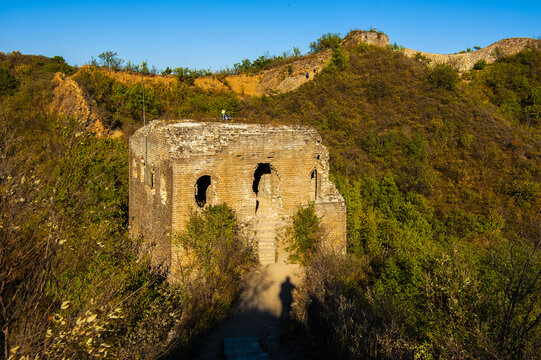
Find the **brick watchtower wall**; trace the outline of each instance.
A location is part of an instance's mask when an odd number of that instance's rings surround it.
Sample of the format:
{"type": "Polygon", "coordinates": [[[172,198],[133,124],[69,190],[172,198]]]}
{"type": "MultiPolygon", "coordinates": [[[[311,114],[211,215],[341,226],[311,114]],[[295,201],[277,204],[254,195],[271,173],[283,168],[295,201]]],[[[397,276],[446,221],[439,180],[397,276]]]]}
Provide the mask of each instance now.
{"type": "Polygon", "coordinates": [[[147,181],[143,182],[145,150],[144,129],[138,130],[130,140],[130,222],[133,235],[143,235],[153,255],[153,263],[171,265],[171,254],[176,251],[169,238],[168,233],[182,230],[189,216],[190,212],[208,204],[228,203],[236,212],[239,220],[259,245],[260,260],[264,263],[274,262],[276,231],[287,223],[299,206],[314,202],[327,234],[325,247],[341,252],[345,252],[345,202],[328,177],[328,153],[316,131],[308,127],[292,126],[275,127],[260,125],[185,122],[168,125],[162,122],[153,122],[147,128],[147,181]]]}

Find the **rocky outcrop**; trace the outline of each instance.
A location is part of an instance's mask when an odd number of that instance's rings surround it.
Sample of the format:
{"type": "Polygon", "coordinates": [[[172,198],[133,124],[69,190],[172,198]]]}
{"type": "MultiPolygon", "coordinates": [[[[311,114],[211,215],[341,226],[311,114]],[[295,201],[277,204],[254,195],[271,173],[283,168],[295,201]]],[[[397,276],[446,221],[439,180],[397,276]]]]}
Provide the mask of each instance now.
{"type": "Polygon", "coordinates": [[[382,32],[378,32],[374,30],[370,31],[353,30],[349,33],[346,36],[342,41],[342,45],[348,48],[352,48],[362,43],[367,43],[365,44],[386,48],[390,43],[389,38],[386,34],[382,32]]]}

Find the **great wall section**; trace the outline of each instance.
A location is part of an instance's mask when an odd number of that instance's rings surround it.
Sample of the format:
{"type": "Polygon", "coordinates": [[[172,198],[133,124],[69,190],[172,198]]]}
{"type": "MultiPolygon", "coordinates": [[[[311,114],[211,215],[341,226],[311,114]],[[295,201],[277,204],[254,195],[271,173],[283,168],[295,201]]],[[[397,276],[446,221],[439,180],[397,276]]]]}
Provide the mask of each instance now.
{"type": "MultiPolygon", "coordinates": [[[[200,359],[213,359],[223,355],[224,350],[266,358],[270,356],[287,359],[289,349],[280,348],[277,341],[285,304],[282,298],[284,286],[289,284],[289,291],[300,285],[301,277],[298,265],[289,264],[280,237],[297,207],[314,202],[329,235],[326,247],[341,253],[345,253],[345,202],[328,178],[328,154],[315,130],[298,127],[274,128],[256,125],[205,123],[182,121],[175,124],[158,121],[137,132],[130,142],[130,222],[132,235],[144,237],[147,251],[151,252],[154,265],[164,265],[170,272],[172,281],[183,262],[184,250],[171,243],[171,232],[181,231],[190,211],[195,211],[209,204],[228,203],[237,211],[245,232],[250,235],[262,267],[248,278],[240,300],[229,318],[201,341],[200,359]]],[[[195,86],[208,91],[231,91],[241,96],[270,95],[292,91],[315,78],[314,68],[320,71],[329,63],[333,51],[327,50],[252,75],[244,74],[200,77],[195,80],[195,86]]],[[[99,137],[123,137],[122,131],[108,129],[96,103],[73,78],[58,73],[53,80],[54,96],[48,111],[76,118],[99,137]]],[[[430,60],[429,66],[440,63],[451,65],[460,72],[470,71],[478,61],[484,60],[489,64],[529,47],[541,48],[541,41],[528,38],[511,38],[502,40],[476,51],[446,55],[428,53],[410,49],[396,50],[410,58],[422,58],[430,60]]],[[[352,49],[362,43],[383,48],[390,45],[387,35],[373,31],[353,31],[342,40],[342,46],[352,49]]],[[[140,74],[99,69],[104,75],[125,83],[141,82],[140,74]]],[[[178,80],[173,76],[152,75],[145,78],[147,83],[158,82],[169,85],[178,80]]]]}
{"type": "MultiPolygon", "coordinates": [[[[232,74],[224,76],[204,76],[195,79],[194,85],[206,91],[231,91],[240,96],[252,96],[271,95],[293,91],[303,84],[313,80],[316,74],[313,70],[320,71],[328,64],[332,56],[332,50],[326,50],[316,54],[302,56],[297,60],[262,71],[256,74],[232,74]]],[[[52,81],[54,97],[49,108],[49,112],[63,114],[77,119],[99,136],[116,137],[124,136],[121,131],[108,129],[101,113],[96,103],[74,79],[77,74],[67,77],[59,72],[52,81]]],[[[430,66],[440,63],[448,64],[462,72],[471,70],[479,60],[485,60],[489,65],[504,56],[513,55],[528,47],[541,48],[541,40],[529,38],[510,38],[501,40],[486,47],[470,52],[451,54],[434,54],[406,48],[399,51],[409,58],[417,58],[422,57],[430,61],[430,66]]],[[[352,30],[342,41],[342,46],[351,49],[363,43],[373,46],[384,48],[390,46],[389,37],[381,32],[352,30]]],[[[141,82],[141,74],[125,71],[115,71],[105,68],[96,68],[102,74],[122,83],[133,84],[141,82]]],[[[158,83],[170,86],[177,81],[174,75],[163,76],[149,74],[144,80],[146,84],[158,83]]],[[[84,65],[81,70],[89,67],[84,65]]]]}

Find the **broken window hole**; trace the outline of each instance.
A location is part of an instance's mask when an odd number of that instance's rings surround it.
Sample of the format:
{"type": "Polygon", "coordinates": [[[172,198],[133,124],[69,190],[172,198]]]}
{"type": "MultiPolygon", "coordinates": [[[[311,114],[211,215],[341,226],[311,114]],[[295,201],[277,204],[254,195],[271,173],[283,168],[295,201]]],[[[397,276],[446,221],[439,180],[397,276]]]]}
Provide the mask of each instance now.
{"type": "Polygon", "coordinates": [[[253,189],[254,193],[258,194],[259,190],[259,185],[261,178],[264,174],[271,174],[271,167],[269,163],[259,163],[254,173],[253,189]]]}
{"type": "Polygon", "coordinates": [[[202,207],[207,203],[208,199],[207,194],[208,196],[208,192],[210,189],[211,181],[211,177],[208,175],[204,175],[199,178],[196,183],[195,188],[195,198],[196,204],[200,207],[202,207]]]}
{"type": "Polygon", "coordinates": [[[310,175],[311,191],[312,196],[311,196],[314,200],[315,201],[320,193],[320,180],[318,177],[318,173],[316,169],[314,169],[311,173],[310,175]]]}

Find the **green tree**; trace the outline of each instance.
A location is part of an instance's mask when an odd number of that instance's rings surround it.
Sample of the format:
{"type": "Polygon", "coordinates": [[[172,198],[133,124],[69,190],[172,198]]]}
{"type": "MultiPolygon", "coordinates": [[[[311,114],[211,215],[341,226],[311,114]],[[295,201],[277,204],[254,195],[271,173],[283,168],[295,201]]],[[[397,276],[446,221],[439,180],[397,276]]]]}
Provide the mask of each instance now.
{"type": "Polygon", "coordinates": [[[115,70],[119,70],[120,69],[120,65],[125,61],[120,58],[119,58],[116,52],[108,51],[107,51],[98,55],[99,59],[101,60],[100,64],[107,67],[115,70]]]}
{"type": "Polygon", "coordinates": [[[165,75],[170,75],[173,71],[170,67],[166,67],[166,69],[162,71],[162,75],[167,76],[165,75]]]}
{"type": "Polygon", "coordinates": [[[315,41],[310,44],[310,53],[317,53],[323,51],[327,49],[334,49],[339,46],[342,39],[339,33],[327,33],[315,41]]]}
{"type": "Polygon", "coordinates": [[[148,74],[149,72],[148,63],[147,61],[143,61],[141,65],[141,72],[144,74],[148,74]]]}
{"type": "Polygon", "coordinates": [[[130,71],[139,72],[140,68],[139,65],[132,63],[130,62],[132,61],[128,61],[124,67],[124,70],[130,71]]]}

